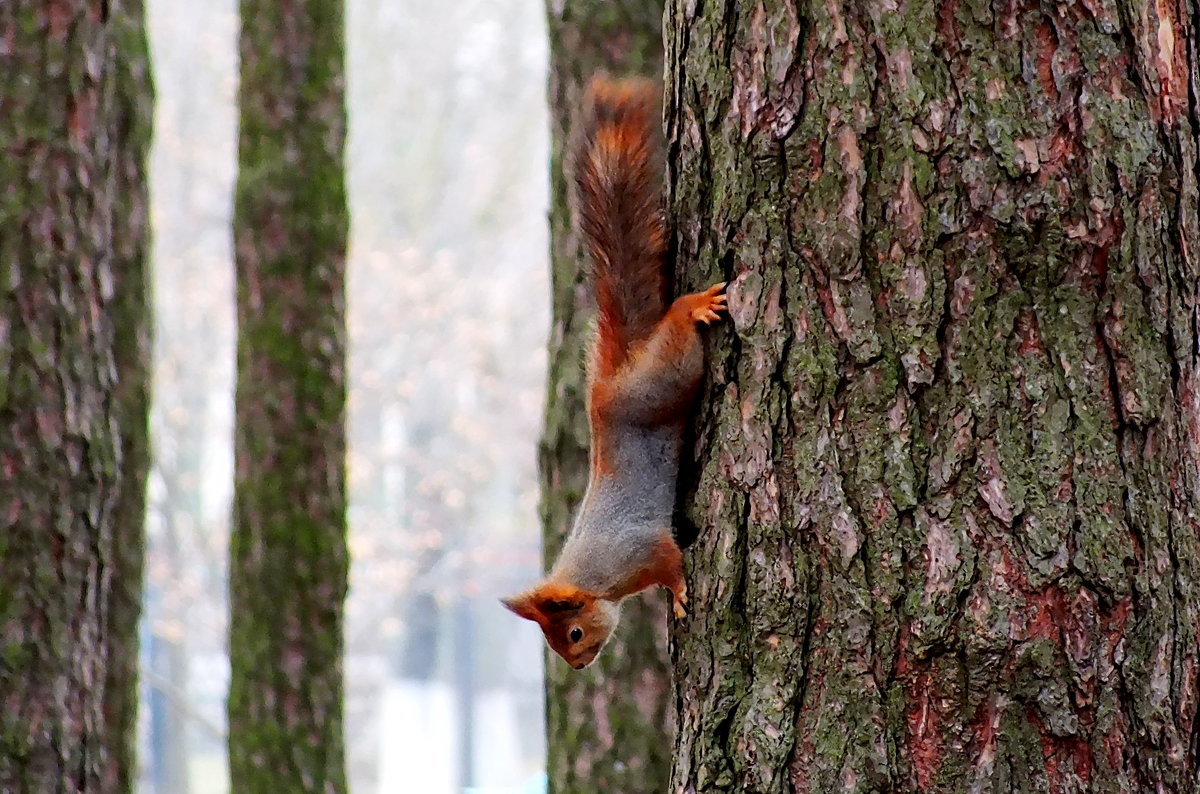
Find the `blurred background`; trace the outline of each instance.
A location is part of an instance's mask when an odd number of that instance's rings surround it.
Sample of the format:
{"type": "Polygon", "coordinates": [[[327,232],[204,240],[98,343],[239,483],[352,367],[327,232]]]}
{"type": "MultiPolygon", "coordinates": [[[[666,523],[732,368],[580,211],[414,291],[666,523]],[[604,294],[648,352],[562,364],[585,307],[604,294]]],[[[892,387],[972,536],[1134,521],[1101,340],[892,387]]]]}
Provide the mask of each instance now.
{"type": "MultiPolygon", "coordinates": [[[[535,460],[542,413],[548,314],[546,43],[542,4],[521,0],[347,0],[348,183],[352,221],[348,296],[350,341],[349,454],[351,575],[345,659],[348,774],[354,794],[542,791],[544,760],[541,638],[536,626],[508,617],[495,598],[534,578],[540,566],[535,460]]],[[[231,491],[234,348],[233,271],[230,228],[236,153],[237,0],[147,1],[157,101],[151,172],[156,337],[146,596],[142,633],[142,716],[140,728],[140,790],[146,794],[216,794],[229,791],[225,765],[226,565],[231,491]]]]}

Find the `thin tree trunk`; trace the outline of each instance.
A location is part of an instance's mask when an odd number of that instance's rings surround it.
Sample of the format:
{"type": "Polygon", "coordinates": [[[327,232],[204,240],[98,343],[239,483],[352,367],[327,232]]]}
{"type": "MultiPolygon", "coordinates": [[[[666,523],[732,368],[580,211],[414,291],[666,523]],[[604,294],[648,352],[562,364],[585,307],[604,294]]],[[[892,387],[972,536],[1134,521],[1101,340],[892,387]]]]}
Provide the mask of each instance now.
{"type": "Polygon", "coordinates": [[[145,157],[149,140],[149,90],[142,11],[138,2],[66,2],[55,5],[21,0],[0,8],[0,256],[6,274],[0,285],[0,521],[0,790],[22,792],[128,792],[135,776],[132,747],[147,439],[147,344],[145,157]]]}
{"type": "MultiPolygon", "coordinates": [[[[551,227],[552,305],[545,429],[541,444],[540,467],[545,561],[550,565],[559,551],[586,486],[588,474],[588,438],[583,365],[592,308],[588,287],[586,254],[573,223],[564,160],[571,137],[571,125],[589,77],[598,70],[654,76],[661,74],[663,0],[594,0],[566,2],[547,2],[551,61],[549,94],[551,118],[551,227]]],[[[631,599],[623,609],[621,625],[595,665],[579,673],[548,652],[546,659],[548,776],[551,791],[560,794],[603,792],[661,792],[668,781],[670,766],[670,681],[665,602],[660,597],[631,599]]]]}
{"type": "Polygon", "coordinates": [[[235,237],[239,331],[236,399],[234,520],[230,566],[230,639],[229,750],[231,789],[238,792],[345,792],[343,739],[342,627],[347,575],[344,456],[345,357],[344,270],[348,219],[343,174],[344,133],[342,6],[339,0],[305,0],[283,6],[264,0],[242,0],[239,172],[235,205],[235,237]]]}
{"type": "Polygon", "coordinates": [[[702,534],[688,556],[692,615],[676,634],[675,666],[679,713],[673,791],[1195,792],[1200,754],[1200,234],[1197,195],[1197,9],[1195,2],[855,4],[837,2],[701,4],[677,1],[668,9],[668,130],[676,243],[688,287],[730,278],[730,321],[715,336],[689,505],[702,534]]]}

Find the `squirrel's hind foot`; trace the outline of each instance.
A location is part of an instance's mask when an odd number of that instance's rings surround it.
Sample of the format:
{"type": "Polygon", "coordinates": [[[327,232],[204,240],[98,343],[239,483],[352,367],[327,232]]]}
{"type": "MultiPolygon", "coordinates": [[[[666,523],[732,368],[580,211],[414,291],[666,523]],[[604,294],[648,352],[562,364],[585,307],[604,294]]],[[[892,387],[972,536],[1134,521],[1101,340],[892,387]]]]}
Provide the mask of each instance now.
{"type": "Polygon", "coordinates": [[[694,300],[695,304],[691,309],[690,316],[693,321],[699,323],[709,324],[720,321],[720,312],[727,311],[727,296],[724,292],[727,282],[720,282],[713,285],[706,290],[688,297],[694,300]]]}

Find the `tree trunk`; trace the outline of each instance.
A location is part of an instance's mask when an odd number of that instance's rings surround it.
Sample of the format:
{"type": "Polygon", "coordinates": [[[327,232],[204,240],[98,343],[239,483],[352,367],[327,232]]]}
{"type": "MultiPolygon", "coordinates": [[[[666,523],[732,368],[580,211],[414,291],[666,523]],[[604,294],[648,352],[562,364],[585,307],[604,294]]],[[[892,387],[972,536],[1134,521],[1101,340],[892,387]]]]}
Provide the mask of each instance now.
{"type": "Polygon", "coordinates": [[[1149,2],[862,4],[767,0],[737,6],[674,1],[667,16],[671,199],[681,271],[689,288],[730,278],[730,321],[715,333],[690,491],[690,516],[703,530],[688,556],[692,615],[674,636],[678,718],[673,791],[1196,792],[1200,663],[1200,208],[1197,201],[1198,37],[1195,0],[1149,2]]]}
{"type": "MultiPolygon", "coordinates": [[[[565,3],[549,0],[551,154],[550,187],[552,309],[545,428],[540,450],[541,507],[545,564],[552,564],[565,538],[588,479],[588,435],[583,364],[592,313],[586,254],[573,222],[564,160],[571,137],[571,125],[589,77],[598,70],[656,76],[661,73],[663,0],[591,0],[565,3]]],[[[582,673],[571,669],[552,653],[546,655],[548,784],[554,794],[663,791],[670,775],[670,681],[665,602],[656,597],[628,600],[623,609],[621,625],[596,663],[582,673]]]]}
{"type": "Polygon", "coordinates": [[[348,220],[343,175],[344,134],[342,7],[339,0],[305,0],[283,6],[264,0],[242,0],[239,167],[234,220],[239,335],[237,360],[234,521],[230,565],[230,638],[229,751],[231,790],[239,792],[344,792],[342,628],[347,576],[344,456],[345,359],[344,272],[348,220]]]}
{"type": "Polygon", "coordinates": [[[132,728],[136,707],[136,671],[147,438],[146,156],[150,128],[146,46],[140,2],[73,2],[54,5],[23,0],[0,9],[0,185],[0,258],[6,271],[0,297],[0,501],[0,683],[0,791],[118,792],[131,790],[134,774],[132,728]]]}
{"type": "Polygon", "coordinates": [[[146,480],[150,464],[149,415],[152,323],[150,310],[148,159],[153,126],[153,94],[143,0],[122,0],[119,13],[112,16],[116,51],[126,54],[116,63],[113,125],[119,140],[130,141],[113,162],[116,210],[121,220],[113,229],[114,282],[113,297],[114,361],[119,378],[116,394],[122,438],[122,490],[116,508],[112,583],[108,600],[110,648],[106,672],[106,720],[111,736],[106,791],[132,792],[137,784],[136,731],[138,710],[139,624],[142,612],[145,547],[146,480]]]}

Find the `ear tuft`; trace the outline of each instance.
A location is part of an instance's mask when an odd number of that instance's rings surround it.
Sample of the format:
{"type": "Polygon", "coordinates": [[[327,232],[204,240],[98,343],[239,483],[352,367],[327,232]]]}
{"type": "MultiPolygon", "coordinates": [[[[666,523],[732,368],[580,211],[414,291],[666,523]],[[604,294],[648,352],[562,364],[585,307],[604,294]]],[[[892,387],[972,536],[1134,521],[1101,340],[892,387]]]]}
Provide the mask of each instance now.
{"type": "Polygon", "coordinates": [[[500,602],[509,610],[520,617],[537,622],[539,613],[534,601],[532,594],[527,592],[506,598],[501,598],[500,602]]]}

